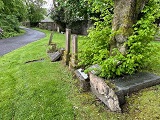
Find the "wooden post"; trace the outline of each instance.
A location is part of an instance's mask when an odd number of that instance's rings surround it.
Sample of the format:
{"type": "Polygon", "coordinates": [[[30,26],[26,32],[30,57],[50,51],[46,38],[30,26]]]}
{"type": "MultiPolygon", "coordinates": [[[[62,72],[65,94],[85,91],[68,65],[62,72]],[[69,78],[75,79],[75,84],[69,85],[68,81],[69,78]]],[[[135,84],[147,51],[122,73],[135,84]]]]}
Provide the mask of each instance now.
{"type": "Polygon", "coordinates": [[[78,63],[78,36],[77,35],[73,35],[72,38],[72,52],[70,60],[69,66],[72,70],[72,68],[76,68],[78,63]]]}
{"type": "Polygon", "coordinates": [[[66,45],[64,53],[63,60],[65,65],[69,65],[70,55],[70,46],[71,34],[71,30],[70,29],[66,29],[66,45]]]}

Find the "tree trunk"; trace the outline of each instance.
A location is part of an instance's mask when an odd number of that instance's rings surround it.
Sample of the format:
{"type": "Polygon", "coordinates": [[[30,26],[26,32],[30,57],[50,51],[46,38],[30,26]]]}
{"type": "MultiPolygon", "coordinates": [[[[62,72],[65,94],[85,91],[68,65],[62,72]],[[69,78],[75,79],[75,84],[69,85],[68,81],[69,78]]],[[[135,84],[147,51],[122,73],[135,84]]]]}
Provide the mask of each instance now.
{"type": "Polygon", "coordinates": [[[144,7],[148,0],[114,0],[114,14],[112,26],[112,30],[116,33],[112,39],[111,42],[110,50],[112,55],[112,52],[113,48],[118,48],[119,51],[124,55],[125,55],[127,50],[127,46],[124,44],[127,40],[130,35],[132,35],[133,31],[133,29],[132,27],[135,22],[136,24],[137,18],[138,20],[138,15],[140,12],[144,7]]]}

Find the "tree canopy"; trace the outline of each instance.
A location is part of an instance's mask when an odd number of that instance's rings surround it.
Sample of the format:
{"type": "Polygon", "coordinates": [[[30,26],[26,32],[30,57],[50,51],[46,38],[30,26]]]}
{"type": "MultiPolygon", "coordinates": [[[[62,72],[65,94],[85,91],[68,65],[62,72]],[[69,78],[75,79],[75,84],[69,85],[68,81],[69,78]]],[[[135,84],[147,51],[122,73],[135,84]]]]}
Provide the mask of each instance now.
{"type": "Polygon", "coordinates": [[[20,22],[24,21],[28,19],[32,22],[37,22],[43,19],[43,15],[45,14],[45,9],[43,8],[42,7],[43,4],[45,4],[44,0],[0,0],[0,28],[3,29],[3,34],[0,35],[0,38],[3,38],[15,36],[16,34],[20,32],[19,25],[20,27],[20,22]]]}
{"type": "Polygon", "coordinates": [[[25,0],[25,3],[27,7],[28,14],[28,18],[30,22],[38,22],[42,20],[43,18],[44,20],[44,14],[45,16],[46,12],[45,8],[41,7],[45,4],[46,4],[46,1],[42,0],[25,0]]]}
{"type": "Polygon", "coordinates": [[[51,15],[52,19],[59,24],[63,26],[65,26],[69,27],[72,23],[73,22],[80,20],[88,20],[89,18],[90,8],[89,10],[88,2],[87,2],[84,0],[77,0],[79,1],[75,0],[53,0],[53,5],[54,5],[51,15]]]}
{"type": "Polygon", "coordinates": [[[13,35],[17,33],[15,32],[19,32],[19,22],[23,21],[26,17],[27,10],[26,9],[24,3],[23,5],[23,0],[0,0],[0,27],[3,29],[3,33],[0,37],[0,38],[5,37],[15,36],[13,35]]]}

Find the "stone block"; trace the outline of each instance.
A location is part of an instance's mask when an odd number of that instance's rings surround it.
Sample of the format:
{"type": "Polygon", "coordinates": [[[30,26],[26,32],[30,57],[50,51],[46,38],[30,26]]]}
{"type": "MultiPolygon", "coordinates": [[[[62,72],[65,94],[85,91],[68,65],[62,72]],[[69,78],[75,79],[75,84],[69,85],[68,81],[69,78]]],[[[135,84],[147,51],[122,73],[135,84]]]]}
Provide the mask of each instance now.
{"type": "Polygon", "coordinates": [[[62,55],[63,57],[65,49],[64,48],[60,48],[59,51],[62,55]]]}
{"type": "Polygon", "coordinates": [[[160,84],[160,76],[157,76],[153,74],[144,72],[139,72],[141,73],[137,73],[132,75],[128,75],[114,79],[110,80],[111,82],[111,83],[115,84],[116,88],[116,93],[119,99],[119,101],[121,105],[125,103],[125,96],[137,91],[138,91],[145,88],[160,84]]]}
{"type": "Polygon", "coordinates": [[[106,105],[107,105],[108,108],[112,111],[117,112],[121,112],[121,110],[118,98],[114,90],[105,83],[104,79],[101,78],[91,73],[89,73],[89,74],[91,89],[93,93],[94,94],[106,105]]]}
{"type": "Polygon", "coordinates": [[[80,83],[80,88],[84,91],[88,91],[90,88],[89,78],[87,74],[83,72],[84,71],[80,68],[80,69],[74,71],[76,72],[74,72],[77,78],[79,79],[80,83]]]}
{"type": "Polygon", "coordinates": [[[61,54],[58,50],[57,52],[52,53],[48,53],[48,54],[50,58],[51,62],[54,62],[58,60],[59,58],[60,60],[61,54]]]}

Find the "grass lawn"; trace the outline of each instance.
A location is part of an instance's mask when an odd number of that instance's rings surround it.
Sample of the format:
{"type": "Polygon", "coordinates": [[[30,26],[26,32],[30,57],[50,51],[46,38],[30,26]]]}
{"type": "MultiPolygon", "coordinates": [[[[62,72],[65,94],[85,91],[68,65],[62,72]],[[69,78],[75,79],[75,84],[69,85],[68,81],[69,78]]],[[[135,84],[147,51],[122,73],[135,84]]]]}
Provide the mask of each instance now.
{"type": "MultiPolygon", "coordinates": [[[[47,56],[46,51],[47,45],[49,38],[50,32],[46,30],[43,30],[47,36],[40,40],[29,44],[12,52],[0,57],[0,120],[133,120],[137,119],[139,120],[144,119],[149,120],[154,119],[152,120],[160,119],[160,85],[145,89],[127,98],[127,104],[123,108],[124,112],[123,114],[110,112],[106,107],[95,98],[90,92],[82,93],[78,88],[78,80],[72,78],[72,74],[69,72],[68,68],[65,67],[59,62],[52,63],[47,56]],[[40,59],[44,57],[44,61],[24,63],[31,60],[40,59]]],[[[160,75],[160,59],[154,56],[160,56],[160,42],[154,42],[153,44],[157,46],[157,50],[153,56],[154,63],[150,71],[160,75]]],[[[63,34],[55,33],[53,39],[58,45],[58,47],[64,47],[65,43],[65,37],[63,34]]],[[[79,36],[79,40],[80,44],[84,38],[79,36]]]]}

